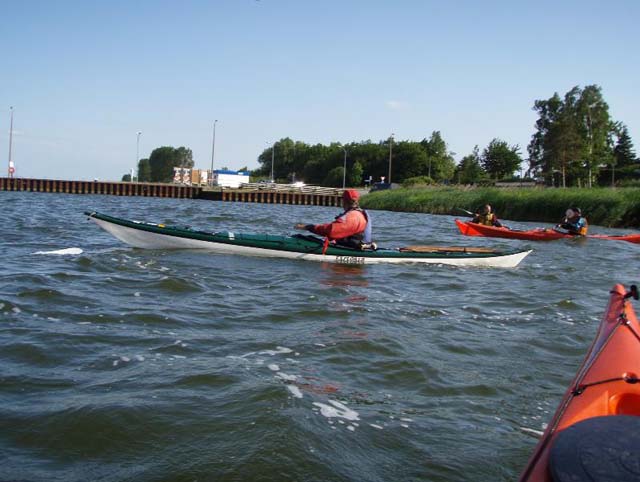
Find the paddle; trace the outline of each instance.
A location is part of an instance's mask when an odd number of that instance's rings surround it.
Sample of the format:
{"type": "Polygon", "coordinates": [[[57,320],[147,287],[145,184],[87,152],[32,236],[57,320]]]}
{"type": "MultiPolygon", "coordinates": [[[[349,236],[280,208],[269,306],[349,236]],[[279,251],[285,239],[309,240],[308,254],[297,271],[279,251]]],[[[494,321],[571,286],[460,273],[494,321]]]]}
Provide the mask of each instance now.
{"type": "Polygon", "coordinates": [[[467,210],[462,208],[457,208],[457,207],[453,209],[455,209],[459,211],[463,212],[473,217],[475,216],[475,214],[467,210]]]}

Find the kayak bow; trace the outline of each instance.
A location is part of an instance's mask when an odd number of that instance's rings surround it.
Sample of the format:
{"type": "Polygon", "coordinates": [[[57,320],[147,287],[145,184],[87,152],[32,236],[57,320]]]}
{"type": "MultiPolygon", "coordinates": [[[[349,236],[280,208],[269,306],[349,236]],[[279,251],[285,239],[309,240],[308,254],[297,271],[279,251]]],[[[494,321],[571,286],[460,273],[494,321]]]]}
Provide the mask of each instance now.
{"type": "Polygon", "coordinates": [[[225,232],[209,232],[180,227],[126,220],[94,212],[85,212],[90,219],[118,239],[133,247],[155,249],[204,249],[218,253],[287,258],[344,264],[415,263],[443,264],[462,266],[515,267],[532,251],[528,250],[497,250],[480,248],[417,246],[395,249],[357,250],[331,244],[323,255],[323,239],[314,236],[306,235],[287,236],[225,232]]]}
{"type": "Polygon", "coordinates": [[[637,299],[637,290],[634,285],[628,294],[622,285],[616,284],[611,292],[610,301],[595,338],[576,376],[566,392],[552,420],[544,433],[519,480],[523,482],[544,482],[620,480],[630,481],[639,480],[640,472],[631,473],[630,467],[638,467],[640,460],[634,438],[640,433],[637,426],[640,422],[640,344],[640,325],[629,300],[632,295],[637,299]],[[610,478],[599,478],[598,472],[606,473],[610,478]]]}
{"type": "Polygon", "coordinates": [[[619,240],[633,243],[640,244],[640,234],[618,235],[620,236],[610,235],[595,234],[584,236],[577,236],[560,232],[549,228],[537,228],[529,230],[514,230],[503,227],[488,226],[467,221],[461,221],[456,218],[455,222],[461,234],[468,236],[474,236],[493,237],[534,241],[547,241],[561,239],[573,239],[580,237],[609,240],[619,240]]]}

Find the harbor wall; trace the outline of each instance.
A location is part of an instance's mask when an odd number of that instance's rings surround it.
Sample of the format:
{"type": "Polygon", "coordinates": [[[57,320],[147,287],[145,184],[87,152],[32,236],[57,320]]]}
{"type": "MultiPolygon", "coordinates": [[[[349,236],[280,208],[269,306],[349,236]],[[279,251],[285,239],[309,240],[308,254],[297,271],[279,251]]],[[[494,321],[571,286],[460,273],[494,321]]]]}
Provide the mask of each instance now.
{"type": "Polygon", "coordinates": [[[317,188],[321,191],[304,192],[291,189],[287,190],[280,187],[221,188],[215,187],[193,186],[177,184],[151,183],[96,181],[82,181],[0,177],[0,191],[17,191],[50,193],[87,194],[176,198],[202,199],[215,201],[284,204],[327,206],[341,206],[341,190],[317,188]]]}

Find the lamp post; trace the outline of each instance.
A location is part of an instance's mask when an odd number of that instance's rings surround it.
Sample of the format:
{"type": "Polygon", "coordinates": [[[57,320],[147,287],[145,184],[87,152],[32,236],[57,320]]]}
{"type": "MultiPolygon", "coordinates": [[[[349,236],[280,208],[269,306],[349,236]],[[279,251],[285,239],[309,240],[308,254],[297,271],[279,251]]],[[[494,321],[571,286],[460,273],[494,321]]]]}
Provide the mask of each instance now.
{"type": "Polygon", "coordinates": [[[215,146],[216,126],[218,119],[214,120],[213,129],[212,147],[211,166],[211,170],[210,185],[213,185],[213,174],[214,162],[215,146]]]}
{"type": "Polygon", "coordinates": [[[272,148],[272,153],[271,172],[271,176],[270,180],[272,183],[275,182],[274,177],[274,165],[275,151],[275,147],[276,143],[274,141],[272,148]]]}
{"type": "Polygon", "coordinates": [[[388,183],[391,184],[391,180],[392,162],[392,155],[393,139],[394,133],[392,133],[390,137],[389,150],[389,164],[388,179],[388,183]]]}
{"type": "Polygon", "coordinates": [[[344,156],[343,173],[343,183],[342,187],[344,191],[346,184],[346,167],[347,155],[347,151],[345,147],[342,147],[342,148],[344,152],[344,156]]]}
{"type": "MultiPolygon", "coordinates": [[[[139,165],[139,146],[140,136],[142,133],[143,132],[139,131],[137,133],[136,153],[136,158],[135,167],[138,167],[139,165]]],[[[132,183],[133,181],[133,172],[135,171],[132,171],[131,180],[132,183]]],[[[139,177],[139,169],[138,171],[138,179],[139,177]]]]}
{"type": "Polygon", "coordinates": [[[13,108],[11,105],[10,110],[10,125],[9,146],[8,169],[8,177],[13,179],[13,174],[15,170],[12,159],[12,141],[13,119],[13,108]]]}

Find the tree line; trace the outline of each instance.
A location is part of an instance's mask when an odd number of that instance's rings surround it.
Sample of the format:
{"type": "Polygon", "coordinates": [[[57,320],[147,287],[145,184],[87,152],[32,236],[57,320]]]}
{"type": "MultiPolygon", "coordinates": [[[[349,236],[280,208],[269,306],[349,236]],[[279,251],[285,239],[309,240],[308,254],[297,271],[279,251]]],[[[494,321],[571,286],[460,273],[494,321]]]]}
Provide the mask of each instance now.
{"type": "MultiPolygon", "coordinates": [[[[259,167],[252,172],[253,179],[272,178],[279,182],[293,182],[301,179],[310,184],[340,187],[344,183],[349,186],[362,186],[366,179],[407,184],[453,183],[468,184],[527,178],[543,181],[547,185],[558,186],[629,185],[640,184],[640,160],[636,156],[628,129],[623,123],[612,120],[599,86],[591,85],[582,88],[575,86],[561,98],[556,92],[550,99],[535,101],[533,108],[538,114],[534,133],[527,148],[529,167],[525,170],[523,166],[524,160],[519,147],[496,137],[482,150],[477,146],[457,164],[439,130],[419,141],[386,139],[375,142],[370,140],[345,144],[337,143],[312,145],[286,137],[281,139],[258,155],[259,167]]],[[[191,149],[164,146],[154,150],[148,159],[140,159],[138,167],[138,181],[169,182],[173,179],[173,167],[194,167],[191,149]]]]}

